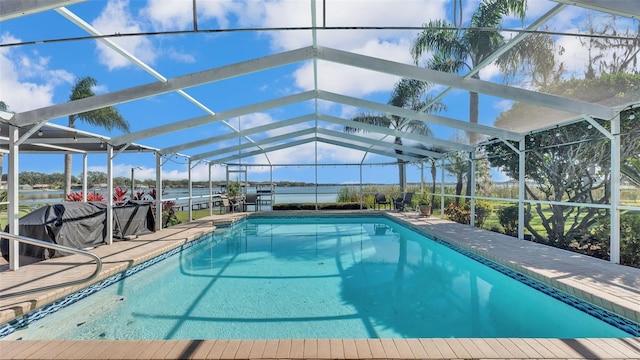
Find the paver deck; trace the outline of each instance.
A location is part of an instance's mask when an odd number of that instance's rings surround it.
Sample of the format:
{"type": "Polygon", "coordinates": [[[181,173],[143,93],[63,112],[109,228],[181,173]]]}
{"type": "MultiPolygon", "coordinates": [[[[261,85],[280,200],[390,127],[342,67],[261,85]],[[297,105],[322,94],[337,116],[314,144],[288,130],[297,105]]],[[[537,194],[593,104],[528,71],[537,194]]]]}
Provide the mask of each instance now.
{"type": "MultiPolygon", "coordinates": [[[[0,359],[211,359],[392,359],[640,359],[640,338],[607,339],[345,339],[250,340],[100,341],[78,341],[12,340],[9,335],[6,340],[0,340],[0,359]]],[[[434,235],[573,295],[640,323],[640,270],[615,264],[566,251],[434,218],[419,217],[414,213],[387,212],[388,215],[425,229],[434,235]]],[[[247,214],[228,214],[205,218],[126,241],[98,247],[92,251],[103,258],[103,269],[94,283],[168,251],[211,231],[217,222],[233,221],[247,214]]],[[[14,272],[0,271],[0,293],[4,293],[77,279],[92,273],[96,266],[76,255],[29,264],[14,272]]],[[[27,312],[36,309],[81,289],[88,284],[0,300],[0,323],[5,323],[27,312]]]]}

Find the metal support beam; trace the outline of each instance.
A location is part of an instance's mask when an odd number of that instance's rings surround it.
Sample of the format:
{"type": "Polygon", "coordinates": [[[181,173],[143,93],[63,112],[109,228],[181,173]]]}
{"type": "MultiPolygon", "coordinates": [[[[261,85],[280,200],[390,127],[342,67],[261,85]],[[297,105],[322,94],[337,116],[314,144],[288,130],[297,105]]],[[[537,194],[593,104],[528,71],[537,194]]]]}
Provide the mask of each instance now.
{"type": "Polygon", "coordinates": [[[0,3],[0,21],[4,21],[6,20],[46,11],[60,7],[67,6],[77,3],[87,1],[85,0],[2,0],[0,3]]]}
{"type": "Polygon", "coordinates": [[[18,126],[23,126],[88,111],[128,102],[191,87],[261,71],[286,65],[310,59],[314,52],[311,48],[307,47],[221,67],[185,75],[170,79],[165,82],[161,81],[73,101],[32,110],[16,114],[13,119],[18,126]]]}
{"type": "Polygon", "coordinates": [[[87,200],[88,183],[87,179],[88,163],[88,154],[84,153],[82,158],[83,162],[82,171],[82,202],[86,202],[87,200]]]}
{"type": "MultiPolygon", "coordinates": [[[[9,234],[19,235],[19,159],[19,145],[16,144],[19,139],[19,128],[10,125],[9,130],[9,153],[8,160],[9,166],[7,179],[8,189],[8,205],[7,209],[8,217],[7,222],[9,226],[9,234]]],[[[19,245],[18,241],[13,239],[9,241],[9,269],[16,272],[19,268],[19,245]]]]}
{"type": "Polygon", "coordinates": [[[518,238],[524,241],[524,232],[525,214],[524,210],[525,194],[525,177],[526,155],[525,151],[526,147],[525,140],[524,138],[519,141],[519,174],[518,181],[519,185],[518,192],[518,238]]]}
{"type": "Polygon", "coordinates": [[[612,131],[614,138],[610,141],[611,151],[611,168],[610,185],[611,189],[610,202],[611,207],[610,230],[610,262],[617,264],[620,263],[620,206],[621,195],[620,191],[621,173],[620,169],[621,157],[620,115],[619,114],[611,121],[612,131]]]}
{"type": "Polygon", "coordinates": [[[117,145],[128,143],[149,137],[153,137],[169,133],[183,130],[212,123],[223,120],[237,117],[267,110],[313,99],[316,96],[314,92],[309,91],[249,105],[216,113],[216,115],[206,115],[186,120],[168,123],[168,124],[118,136],[111,139],[112,144],[117,145]]]}
{"type": "Polygon", "coordinates": [[[564,111],[568,111],[577,114],[589,114],[596,117],[606,119],[612,118],[615,114],[612,108],[597,104],[538,92],[471,78],[467,79],[457,75],[400,63],[348,52],[329,48],[318,47],[318,58],[328,61],[370,70],[449,86],[451,87],[512,100],[564,111]]]}
{"type": "Polygon", "coordinates": [[[160,231],[163,225],[163,208],[162,191],[163,193],[162,184],[162,156],[158,151],[155,154],[156,190],[155,208],[156,214],[155,213],[156,219],[155,230],[160,231]]]}
{"type": "Polygon", "coordinates": [[[365,109],[369,109],[384,113],[392,114],[397,116],[455,128],[476,133],[513,140],[518,140],[521,136],[519,133],[478,124],[474,124],[464,121],[426,113],[416,111],[408,109],[357,98],[324,91],[318,91],[318,98],[329,101],[357,107],[365,109]]]}
{"type": "Polygon", "coordinates": [[[113,244],[113,207],[114,205],[113,196],[110,195],[114,193],[113,168],[113,147],[109,144],[107,144],[106,158],[107,164],[107,204],[106,227],[106,244],[113,244]]]}

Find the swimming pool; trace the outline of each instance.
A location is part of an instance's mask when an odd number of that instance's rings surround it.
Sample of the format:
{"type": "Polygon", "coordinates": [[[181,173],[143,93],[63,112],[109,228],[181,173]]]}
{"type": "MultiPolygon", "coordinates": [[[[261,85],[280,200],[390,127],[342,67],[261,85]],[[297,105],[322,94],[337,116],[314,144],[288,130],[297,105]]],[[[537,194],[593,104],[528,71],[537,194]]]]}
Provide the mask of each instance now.
{"type": "Polygon", "coordinates": [[[190,248],[108,287],[31,325],[19,335],[24,339],[216,339],[452,337],[542,337],[565,338],[590,337],[628,337],[632,335],[542,293],[462,254],[450,245],[433,241],[388,219],[374,218],[323,218],[292,219],[249,219],[229,229],[218,231],[190,248]]]}

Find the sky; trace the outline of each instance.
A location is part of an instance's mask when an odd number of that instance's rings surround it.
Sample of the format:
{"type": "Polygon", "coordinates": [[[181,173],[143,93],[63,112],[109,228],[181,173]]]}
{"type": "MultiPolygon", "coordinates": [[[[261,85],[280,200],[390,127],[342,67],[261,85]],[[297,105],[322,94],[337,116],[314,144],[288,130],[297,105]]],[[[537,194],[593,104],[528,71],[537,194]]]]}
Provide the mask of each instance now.
{"type": "MultiPolygon", "coordinates": [[[[0,98],[12,112],[22,112],[68,101],[71,88],[79,77],[90,76],[98,80],[95,94],[103,94],[157,81],[152,75],[97,40],[86,39],[0,47],[0,98]]],[[[233,31],[117,37],[114,41],[166,79],[312,45],[311,30],[294,31],[233,31]]],[[[87,33],[62,15],[77,16],[104,34],[140,32],[184,31],[194,29],[192,0],[93,0],[62,8],[0,22],[0,44],[86,37],[87,33]]],[[[392,165],[381,167],[367,164],[394,163],[394,159],[322,143],[309,143],[269,153],[268,160],[263,156],[248,158],[242,162],[257,164],[292,164],[276,167],[271,178],[268,165],[250,167],[248,181],[288,180],[327,183],[360,182],[360,167],[342,164],[362,164],[363,182],[397,183],[397,169],[392,165]],[[313,164],[316,160],[321,165],[316,173],[313,167],[294,164],[313,164]]],[[[313,62],[303,62],[183,90],[214,113],[314,89],[313,62]]],[[[316,15],[319,26],[387,26],[418,27],[432,19],[453,19],[454,13],[453,0],[318,0],[316,15]]],[[[311,26],[310,0],[235,1],[197,0],[197,29],[227,29],[311,26]]],[[[231,128],[246,129],[311,113],[316,105],[321,113],[349,119],[359,113],[360,109],[334,103],[309,101],[227,120],[139,141],[142,145],[163,148],[232,132],[231,128]]],[[[413,65],[409,50],[418,30],[387,30],[357,31],[337,30],[317,32],[319,45],[413,65]]],[[[317,66],[320,90],[386,103],[398,77],[320,61],[317,66]]],[[[116,105],[117,109],[130,124],[133,132],[204,115],[206,111],[174,92],[116,105]]],[[[129,176],[135,166],[136,179],[155,179],[155,157],[151,154],[120,155],[114,159],[114,176],[129,176]]],[[[566,35],[557,39],[565,50],[560,59],[566,67],[570,76],[582,76],[587,55],[578,38],[566,35]]],[[[555,31],[579,33],[591,11],[570,6],[544,25],[555,31]]],[[[20,171],[63,172],[63,155],[23,155],[20,159],[20,171]]],[[[466,121],[468,117],[468,93],[455,90],[442,98],[448,108],[443,116],[466,121]]],[[[529,0],[526,20],[506,18],[504,28],[522,28],[557,4],[547,0],[529,0]]],[[[511,107],[511,101],[482,96],[480,124],[491,125],[500,112],[511,107]]],[[[184,158],[174,155],[163,164],[163,179],[187,179],[188,165],[184,158]]],[[[480,71],[481,79],[500,83],[504,81],[494,64],[480,71]]],[[[106,171],[104,155],[90,155],[88,171],[106,171]]],[[[186,154],[196,154],[239,144],[237,140],[182,152],[186,154]]],[[[479,1],[463,0],[462,22],[468,22],[479,1]]],[[[208,179],[208,166],[201,163],[193,167],[192,180],[208,179]]],[[[114,137],[123,134],[77,123],[79,129],[114,137]]],[[[432,125],[435,136],[447,140],[461,135],[432,125]]],[[[409,181],[420,181],[421,171],[417,165],[409,168],[409,181]]],[[[299,124],[297,128],[276,129],[263,136],[271,136],[304,128],[309,124],[299,124]]],[[[82,170],[82,157],[75,155],[72,173],[79,176],[82,170]]],[[[213,180],[225,179],[223,166],[213,166],[213,180]]],[[[49,121],[66,126],[67,118],[60,118],[49,121]]],[[[342,132],[339,125],[323,124],[327,128],[342,132]]],[[[435,85],[431,91],[436,94],[445,88],[435,85]]]]}

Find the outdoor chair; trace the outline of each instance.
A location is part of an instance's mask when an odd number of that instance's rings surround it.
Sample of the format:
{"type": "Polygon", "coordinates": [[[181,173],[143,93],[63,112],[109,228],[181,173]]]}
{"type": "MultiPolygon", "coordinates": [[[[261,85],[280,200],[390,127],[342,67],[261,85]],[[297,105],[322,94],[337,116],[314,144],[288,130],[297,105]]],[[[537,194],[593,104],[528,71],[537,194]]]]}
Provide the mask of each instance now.
{"type": "Polygon", "coordinates": [[[254,211],[257,211],[258,207],[257,206],[257,194],[252,193],[250,194],[246,194],[244,200],[243,205],[243,209],[246,213],[248,205],[249,206],[253,206],[254,207],[254,211]]]}
{"type": "Polygon", "coordinates": [[[414,194],[414,192],[404,192],[402,196],[398,198],[394,201],[395,209],[399,211],[405,211],[407,210],[407,206],[411,204],[412,198],[414,194]]]}
{"type": "Polygon", "coordinates": [[[381,205],[388,205],[390,210],[391,208],[391,202],[386,196],[384,193],[376,193],[374,197],[374,209],[375,209],[377,205],[378,210],[380,210],[381,205]]]}
{"type": "Polygon", "coordinates": [[[221,197],[221,201],[222,205],[220,208],[220,213],[222,213],[223,209],[227,212],[233,212],[238,211],[239,204],[235,201],[230,199],[226,195],[222,195],[221,197]]]}

